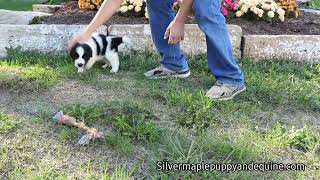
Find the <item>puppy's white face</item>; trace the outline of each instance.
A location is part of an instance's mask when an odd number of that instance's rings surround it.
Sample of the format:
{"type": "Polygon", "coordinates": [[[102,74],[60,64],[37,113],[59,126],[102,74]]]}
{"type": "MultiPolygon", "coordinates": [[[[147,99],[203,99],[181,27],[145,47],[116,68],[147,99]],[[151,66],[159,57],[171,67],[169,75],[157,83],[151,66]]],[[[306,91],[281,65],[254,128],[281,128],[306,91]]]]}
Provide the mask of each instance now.
{"type": "Polygon", "coordinates": [[[86,70],[86,66],[92,56],[92,49],[86,44],[76,44],[72,49],[70,52],[71,57],[74,59],[74,64],[78,71],[78,73],[82,73],[86,70]]]}
{"type": "Polygon", "coordinates": [[[78,47],[77,49],[76,47],[76,51],[78,55],[78,57],[79,58],[75,59],[74,64],[77,69],[78,69],[78,73],[83,73],[85,69],[86,62],[83,58],[84,50],[82,47],[78,47]]]}

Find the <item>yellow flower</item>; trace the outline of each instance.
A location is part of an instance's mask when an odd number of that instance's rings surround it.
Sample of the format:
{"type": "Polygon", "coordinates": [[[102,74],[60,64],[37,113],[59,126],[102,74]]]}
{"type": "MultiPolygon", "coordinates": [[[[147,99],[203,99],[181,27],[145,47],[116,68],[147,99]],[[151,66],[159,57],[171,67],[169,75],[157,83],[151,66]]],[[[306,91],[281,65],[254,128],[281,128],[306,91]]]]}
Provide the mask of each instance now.
{"type": "Polygon", "coordinates": [[[242,13],[247,13],[249,7],[244,5],[240,8],[240,11],[244,12],[242,13]]]}
{"type": "Polygon", "coordinates": [[[237,17],[239,17],[243,15],[243,12],[241,11],[237,11],[236,14],[237,17]]]}
{"type": "Polygon", "coordinates": [[[133,5],[129,5],[128,8],[128,10],[131,10],[135,7],[133,5]]]}
{"type": "Polygon", "coordinates": [[[267,13],[268,17],[273,18],[275,15],[276,14],[272,11],[270,11],[267,13]]]}
{"type": "Polygon", "coordinates": [[[123,13],[127,12],[128,11],[128,7],[127,6],[124,6],[120,7],[120,12],[123,13]]]}
{"type": "Polygon", "coordinates": [[[141,7],[143,4],[143,3],[144,2],[140,1],[136,3],[136,5],[141,7]]]}
{"type": "Polygon", "coordinates": [[[258,17],[262,17],[264,13],[265,12],[261,9],[258,9],[258,17]]]}
{"type": "Polygon", "coordinates": [[[285,15],[285,11],[283,9],[279,8],[278,7],[277,12],[279,15],[280,16],[284,16],[285,15]]]}
{"type": "Polygon", "coordinates": [[[141,7],[139,6],[137,6],[134,8],[135,12],[140,12],[141,11],[141,7]]]}
{"type": "Polygon", "coordinates": [[[279,16],[279,19],[283,22],[285,18],[283,17],[285,16],[279,16]]]}
{"type": "Polygon", "coordinates": [[[269,4],[263,4],[261,7],[261,8],[266,10],[270,10],[271,8],[269,4]]]}

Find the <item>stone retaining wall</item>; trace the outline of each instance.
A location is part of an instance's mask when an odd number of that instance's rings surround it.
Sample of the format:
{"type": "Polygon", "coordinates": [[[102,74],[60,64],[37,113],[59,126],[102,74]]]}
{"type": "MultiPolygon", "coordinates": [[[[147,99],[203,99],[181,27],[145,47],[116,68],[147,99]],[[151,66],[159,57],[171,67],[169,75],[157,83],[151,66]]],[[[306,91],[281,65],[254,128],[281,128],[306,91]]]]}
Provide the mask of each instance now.
{"type": "MultiPolygon", "coordinates": [[[[111,25],[108,29],[109,35],[121,36],[126,35],[131,38],[133,43],[131,47],[135,50],[140,51],[145,51],[152,52],[156,50],[152,42],[151,36],[150,25],[111,25]]],[[[204,34],[200,30],[197,25],[186,25],[185,30],[185,38],[181,45],[182,49],[186,54],[193,55],[203,54],[206,53],[206,43],[204,34]]],[[[234,25],[228,25],[231,41],[233,45],[234,54],[237,58],[241,58],[241,45],[242,31],[241,27],[234,25]]],[[[128,49],[124,50],[127,51],[128,49]]]]}
{"type": "MultiPolygon", "coordinates": [[[[7,48],[16,48],[20,47],[24,50],[36,50],[41,52],[50,53],[62,52],[67,50],[67,45],[68,41],[73,35],[82,31],[85,26],[81,25],[8,25],[0,24],[0,32],[3,36],[0,39],[0,57],[5,57],[7,54],[7,48]]],[[[107,31],[107,27],[103,26],[97,31],[104,33],[107,31]]]]}
{"type": "Polygon", "coordinates": [[[248,35],[244,37],[244,47],[243,56],[251,59],[256,61],[266,59],[286,59],[302,61],[314,63],[320,63],[320,35],[248,35]]]}
{"type": "MultiPolygon", "coordinates": [[[[247,35],[243,38],[240,26],[228,25],[230,36],[233,46],[234,54],[239,58],[243,53],[243,57],[248,57],[255,61],[267,59],[289,59],[313,63],[320,63],[320,35],[280,35],[276,36],[270,35],[247,35]]],[[[0,24],[0,33],[2,36],[0,39],[0,57],[5,57],[7,54],[7,48],[15,48],[20,47],[24,50],[35,50],[47,53],[66,52],[68,40],[75,34],[82,32],[85,27],[84,25],[18,25],[0,24]]],[[[110,35],[125,35],[130,37],[132,42],[131,48],[140,52],[149,51],[155,52],[155,48],[152,42],[149,25],[113,25],[108,28],[103,26],[97,31],[106,34],[107,30],[110,35]]],[[[183,51],[190,55],[194,55],[206,53],[205,37],[201,32],[196,25],[186,25],[185,35],[185,39],[181,44],[183,51]]],[[[124,52],[129,52],[127,46],[124,52]]]]}
{"type": "Polygon", "coordinates": [[[51,14],[55,12],[60,8],[63,6],[61,5],[53,5],[39,4],[35,4],[32,6],[32,10],[36,12],[50,13],[51,14]]]}
{"type": "MultiPolygon", "coordinates": [[[[51,14],[40,12],[21,11],[15,11],[0,9],[0,24],[11,24],[22,25],[26,25],[31,24],[35,17],[43,17],[50,16],[51,14]]],[[[1,35],[3,34],[1,33],[0,33],[1,35]]]]}

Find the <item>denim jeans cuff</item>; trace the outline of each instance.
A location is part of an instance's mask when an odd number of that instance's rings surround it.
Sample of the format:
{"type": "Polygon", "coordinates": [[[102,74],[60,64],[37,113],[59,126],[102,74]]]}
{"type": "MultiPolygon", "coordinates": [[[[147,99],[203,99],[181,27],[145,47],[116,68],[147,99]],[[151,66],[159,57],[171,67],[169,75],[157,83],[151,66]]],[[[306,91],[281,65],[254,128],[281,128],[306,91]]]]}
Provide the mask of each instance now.
{"type": "Polygon", "coordinates": [[[180,69],[174,68],[172,66],[162,63],[161,62],[161,66],[162,66],[172,71],[177,72],[183,72],[189,70],[189,67],[180,69]]]}
{"type": "Polygon", "coordinates": [[[229,85],[238,87],[242,87],[246,85],[245,84],[244,82],[238,82],[230,80],[225,80],[222,82],[221,80],[217,80],[216,83],[218,84],[225,85],[229,85]]]}

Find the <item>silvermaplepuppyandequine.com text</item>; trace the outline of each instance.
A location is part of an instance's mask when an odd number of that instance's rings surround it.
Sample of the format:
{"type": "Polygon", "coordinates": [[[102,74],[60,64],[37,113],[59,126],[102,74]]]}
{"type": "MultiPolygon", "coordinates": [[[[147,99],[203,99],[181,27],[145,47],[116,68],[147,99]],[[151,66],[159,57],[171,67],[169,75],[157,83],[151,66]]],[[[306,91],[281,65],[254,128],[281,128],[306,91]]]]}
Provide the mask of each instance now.
{"type": "Polygon", "coordinates": [[[254,162],[246,163],[208,163],[204,162],[196,163],[172,163],[165,160],[163,161],[156,162],[157,170],[162,171],[189,171],[193,172],[210,171],[216,171],[230,173],[238,171],[260,171],[264,172],[273,171],[305,171],[307,166],[305,164],[301,163],[278,163],[270,162],[258,163],[254,162]]]}

